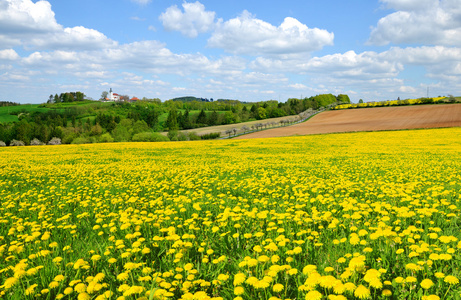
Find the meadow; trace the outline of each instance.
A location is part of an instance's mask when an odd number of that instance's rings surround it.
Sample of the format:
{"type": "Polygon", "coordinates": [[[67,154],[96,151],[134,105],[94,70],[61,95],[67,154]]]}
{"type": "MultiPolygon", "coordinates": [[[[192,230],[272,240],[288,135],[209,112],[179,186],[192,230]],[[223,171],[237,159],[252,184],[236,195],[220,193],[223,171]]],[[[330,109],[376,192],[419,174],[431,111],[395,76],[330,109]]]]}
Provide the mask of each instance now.
{"type": "Polygon", "coordinates": [[[405,131],[352,133],[264,139],[150,143],[120,143],[0,148],[0,298],[5,299],[296,299],[460,299],[461,257],[460,205],[461,179],[461,128],[405,131]]]}

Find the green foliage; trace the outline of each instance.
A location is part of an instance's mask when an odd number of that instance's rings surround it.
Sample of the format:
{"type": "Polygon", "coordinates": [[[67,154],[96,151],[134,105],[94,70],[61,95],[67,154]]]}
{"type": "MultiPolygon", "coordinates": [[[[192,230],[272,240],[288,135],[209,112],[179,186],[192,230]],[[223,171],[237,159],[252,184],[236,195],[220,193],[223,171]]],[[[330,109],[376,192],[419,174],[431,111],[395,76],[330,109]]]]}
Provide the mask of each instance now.
{"type": "Polygon", "coordinates": [[[217,125],[218,123],[218,115],[216,111],[213,111],[209,116],[208,121],[208,125],[213,126],[217,125]]]}
{"type": "Polygon", "coordinates": [[[72,140],[71,144],[84,144],[91,143],[91,140],[89,138],[81,136],[82,137],[78,137],[73,140],[72,140]]]}
{"type": "Polygon", "coordinates": [[[114,138],[109,134],[111,133],[104,133],[106,134],[102,134],[99,138],[99,142],[104,143],[109,143],[114,142],[114,138]]]}
{"type": "Polygon", "coordinates": [[[132,127],[132,133],[135,134],[142,132],[146,132],[150,130],[150,129],[146,122],[142,120],[139,120],[134,123],[132,127]]]}
{"type": "Polygon", "coordinates": [[[76,101],[80,102],[85,100],[86,96],[82,92],[76,91],[78,92],[70,92],[62,93],[58,96],[56,93],[55,96],[51,95],[50,96],[47,102],[48,103],[61,103],[76,102],[76,101]]]}
{"type": "Polygon", "coordinates": [[[133,136],[132,141],[135,142],[154,142],[169,141],[169,139],[165,136],[161,135],[160,133],[152,132],[141,132],[134,135],[133,136]]]}
{"type": "Polygon", "coordinates": [[[207,124],[207,117],[205,111],[202,109],[197,117],[196,122],[199,125],[203,126],[207,124]]]}
{"type": "Polygon", "coordinates": [[[262,120],[267,118],[266,111],[266,109],[262,107],[259,107],[257,110],[256,119],[258,120],[262,120]]]}
{"type": "MultiPolygon", "coordinates": [[[[323,95],[318,95],[314,97],[314,99],[318,104],[320,107],[324,107],[328,106],[328,105],[336,102],[337,100],[335,96],[331,94],[321,94],[323,95]]],[[[349,101],[350,103],[350,100],[349,101]]]]}
{"type": "Polygon", "coordinates": [[[178,120],[177,110],[173,108],[169,112],[167,119],[164,126],[170,130],[177,130],[179,129],[178,120]]]}
{"type": "Polygon", "coordinates": [[[178,131],[176,130],[169,130],[168,133],[168,139],[171,141],[178,141],[178,131]]]}
{"type": "Polygon", "coordinates": [[[339,94],[337,97],[337,102],[344,103],[351,103],[349,96],[344,94],[339,94]]]}
{"type": "Polygon", "coordinates": [[[192,141],[195,140],[199,140],[202,138],[199,136],[194,132],[190,132],[189,134],[188,132],[188,139],[192,141]]]}
{"type": "Polygon", "coordinates": [[[127,127],[120,124],[113,130],[112,135],[113,137],[115,142],[127,142],[131,140],[131,134],[127,127]]]}
{"type": "Polygon", "coordinates": [[[219,132],[215,133],[211,133],[205,134],[199,137],[203,140],[217,139],[220,138],[221,134],[222,133],[219,132]]]}

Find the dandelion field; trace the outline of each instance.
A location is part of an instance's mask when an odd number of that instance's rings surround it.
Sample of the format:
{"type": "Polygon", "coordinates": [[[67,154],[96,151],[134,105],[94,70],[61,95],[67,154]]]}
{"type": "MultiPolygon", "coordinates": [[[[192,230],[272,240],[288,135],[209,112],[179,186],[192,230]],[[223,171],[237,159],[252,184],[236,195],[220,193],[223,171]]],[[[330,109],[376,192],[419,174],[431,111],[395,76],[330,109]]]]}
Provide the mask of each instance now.
{"type": "Polygon", "coordinates": [[[461,186],[461,128],[339,134],[285,138],[165,143],[129,143],[20,147],[0,148],[0,299],[329,299],[460,299],[461,257],[460,204],[461,186]]]}

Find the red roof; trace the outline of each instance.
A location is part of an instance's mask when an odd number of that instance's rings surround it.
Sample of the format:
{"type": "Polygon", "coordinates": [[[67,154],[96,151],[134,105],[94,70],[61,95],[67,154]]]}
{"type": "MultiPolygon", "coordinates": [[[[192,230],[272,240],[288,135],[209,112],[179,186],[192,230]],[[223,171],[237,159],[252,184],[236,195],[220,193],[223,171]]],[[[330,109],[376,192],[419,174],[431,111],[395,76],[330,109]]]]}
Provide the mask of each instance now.
{"type": "Polygon", "coordinates": [[[116,93],[114,93],[112,94],[118,96],[118,94],[116,93]]]}
{"type": "Polygon", "coordinates": [[[131,98],[131,100],[140,100],[136,97],[132,97],[134,98],[131,98]]]}

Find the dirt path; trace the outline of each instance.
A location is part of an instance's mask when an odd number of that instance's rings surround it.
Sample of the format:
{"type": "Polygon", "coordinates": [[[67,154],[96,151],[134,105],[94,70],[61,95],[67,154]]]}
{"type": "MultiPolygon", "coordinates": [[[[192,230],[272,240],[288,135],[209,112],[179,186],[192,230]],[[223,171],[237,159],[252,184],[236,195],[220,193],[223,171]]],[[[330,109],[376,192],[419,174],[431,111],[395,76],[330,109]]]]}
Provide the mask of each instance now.
{"type": "Polygon", "coordinates": [[[236,139],[265,138],[299,135],[362,131],[371,131],[428,128],[451,127],[461,126],[461,104],[447,104],[443,105],[427,105],[396,107],[365,108],[324,112],[315,116],[306,122],[286,127],[272,129],[253,133],[236,137],[236,139]]]}

